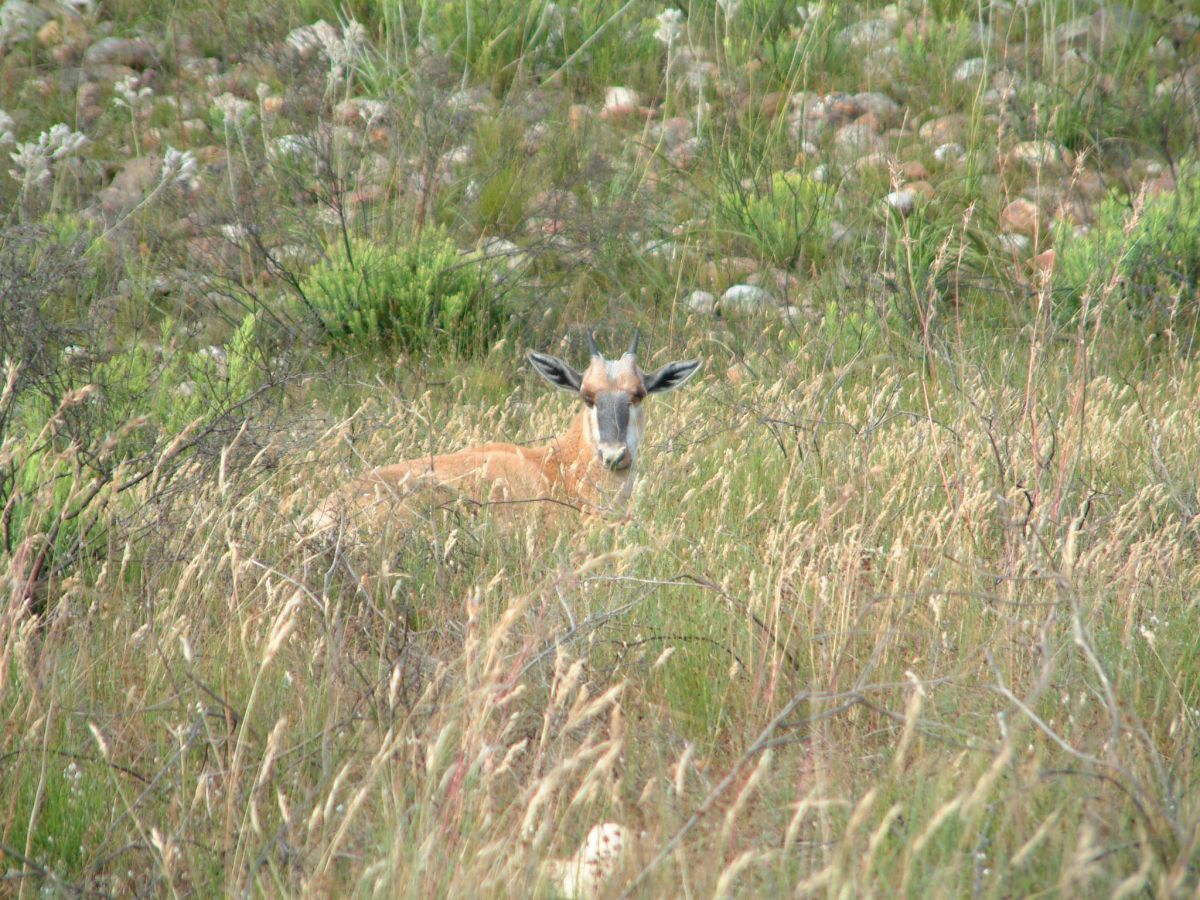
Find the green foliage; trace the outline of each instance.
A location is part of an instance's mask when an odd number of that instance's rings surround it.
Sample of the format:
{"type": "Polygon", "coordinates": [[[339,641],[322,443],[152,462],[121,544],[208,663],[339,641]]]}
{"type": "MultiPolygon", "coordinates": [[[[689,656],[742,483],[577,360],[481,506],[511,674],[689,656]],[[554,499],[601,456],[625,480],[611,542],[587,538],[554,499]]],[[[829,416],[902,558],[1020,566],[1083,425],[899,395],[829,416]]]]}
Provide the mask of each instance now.
{"type": "Polygon", "coordinates": [[[795,170],[775,173],[761,186],[748,190],[740,186],[724,188],[718,194],[714,211],[719,228],[743,239],[762,258],[784,267],[800,264],[817,265],[827,256],[831,234],[830,206],[835,195],[831,186],[817,181],[807,174],[795,170]]]}
{"type": "MultiPolygon", "coordinates": [[[[222,348],[187,350],[175,347],[174,324],[170,321],[163,323],[160,348],[153,348],[139,342],[98,364],[91,376],[95,384],[103,385],[102,401],[107,430],[117,429],[134,417],[147,416],[155,431],[168,435],[177,434],[197,419],[222,414],[253,390],[261,374],[257,317],[250,313],[222,348]]],[[[155,434],[147,434],[143,440],[153,441],[155,434]]]]}
{"type": "Polygon", "coordinates": [[[994,255],[985,236],[963,219],[942,213],[936,205],[919,201],[916,207],[907,217],[890,208],[887,212],[886,268],[883,273],[896,298],[896,311],[907,319],[912,328],[919,329],[929,315],[931,303],[956,301],[965,291],[982,286],[995,269],[994,255]]]}
{"type": "Polygon", "coordinates": [[[400,349],[413,352],[446,345],[463,355],[484,352],[501,332],[510,313],[503,297],[492,282],[489,266],[464,258],[442,230],[427,229],[411,243],[392,250],[359,237],[331,245],[326,259],[311,270],[301,284],[302,293],[320,317],[330,340],[339,347],[400,349]]]}
{"type": "Polygon", "coordinates": [[[102,839],[104,823],[112,808],[105,778],[95,775],[96,766],[84,760],[78,761],[57,755],[48,756],[44,773],[24,768],[19,779],[9,782],[12,831],[3,837],[6,844],[24,849],[27,839],[33,857],[49,865],[61,875],[77,874],[95,843],[102,839]],[[32,823],[32,836],[27,832],[32,823]]]}
{"type": "Polygon", "coordinates": [[[177,346],[174,323],[164,323],[158,348],[139,342],[93,364],[74,366],[65,359],[58,369],[64,397],[31,392],[21,401],[0,409],[0,421],[9,416],[15,427],[2,445],[4,465],[0,466],[0,505],[8,511],[3,534],[5,545],[15,547],[28,537],[49,548],[46,557],[55,566],[101,544],[106,534],[99,497],[109,483],[124,481],[122,466],[155,467],[161,448],[198,420],[213,422],[228,414],[262,382],[257,317],[248,314],[223,348],[184,349],[177,346]]]}
{"type": "Polygon", "coordinates": [[[1086,294],[1096,292],[1112,279],[1128,302],[1135,306],[1172,305],[1180,296],[1194,294],[1194,286],[1200,277],[1200,164],[1190,159],[1179,167],[1176,191],[1146,197],[1141,210],[1115,191],[1100,203],[1094,228],[1079,237],[1074,236],[1065,224],[1056,231],[1057,261],[1055,288],[1070,309],[1078,308],[1086,294]]]}

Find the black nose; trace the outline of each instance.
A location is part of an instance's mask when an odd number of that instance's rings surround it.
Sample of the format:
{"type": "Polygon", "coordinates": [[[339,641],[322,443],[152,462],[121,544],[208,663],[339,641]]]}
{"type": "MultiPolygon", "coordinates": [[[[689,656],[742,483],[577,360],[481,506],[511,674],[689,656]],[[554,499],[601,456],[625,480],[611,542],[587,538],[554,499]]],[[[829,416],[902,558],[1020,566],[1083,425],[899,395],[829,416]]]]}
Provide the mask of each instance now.
{"type": "Polygon", "coordinates": [[[623,445],[601,445],[598,449],[599,456],[604,466],[611,470],[622,470],[628,468],[631,461],[627,446],[623,445]]]}

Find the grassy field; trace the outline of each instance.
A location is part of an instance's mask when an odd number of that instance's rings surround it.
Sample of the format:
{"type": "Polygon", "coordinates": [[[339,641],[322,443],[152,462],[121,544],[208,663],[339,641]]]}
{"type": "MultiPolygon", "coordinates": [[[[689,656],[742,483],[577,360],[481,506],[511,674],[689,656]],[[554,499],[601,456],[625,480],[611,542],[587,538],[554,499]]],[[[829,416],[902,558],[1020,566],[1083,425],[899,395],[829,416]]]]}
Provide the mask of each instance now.
{"type": "Polygon", "coordinates": [[[1168,0],[807,4],[740,2],[322,2],[110,0],[46,12],[0,44],[0,344],[0,895],[551,897],[1200,896],[1200,363],[1200,17],[1168,0]],[[385,540],[335,548],[305,539],[305,518],[330,490],[375,465],[491,441],[537,442],[563,430],[578,404],[536,379],[523,354],[534,347],[582,364],[589,328],[613,351],[641,329],[644,367],[699,356],[705,369],[680,392],[648,400],[649,430],[627,516],[501,522],[437,515],[385,540]],[[624,848],[593,882],[570,860],[602,822],[621,826],[624,848]]]}

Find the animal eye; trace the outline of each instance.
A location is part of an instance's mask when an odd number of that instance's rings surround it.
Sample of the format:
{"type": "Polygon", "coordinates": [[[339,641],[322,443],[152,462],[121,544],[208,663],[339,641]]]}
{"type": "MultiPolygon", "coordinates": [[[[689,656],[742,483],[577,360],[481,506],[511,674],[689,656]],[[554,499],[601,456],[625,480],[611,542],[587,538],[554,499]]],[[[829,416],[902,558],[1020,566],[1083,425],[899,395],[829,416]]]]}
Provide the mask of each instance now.
{"type": "Polygon", "coordinates": [[[582,399],[586,406],[590,407],[594,407],[595,403],[595,399],[593,397],[584,395],[582,399]]]}

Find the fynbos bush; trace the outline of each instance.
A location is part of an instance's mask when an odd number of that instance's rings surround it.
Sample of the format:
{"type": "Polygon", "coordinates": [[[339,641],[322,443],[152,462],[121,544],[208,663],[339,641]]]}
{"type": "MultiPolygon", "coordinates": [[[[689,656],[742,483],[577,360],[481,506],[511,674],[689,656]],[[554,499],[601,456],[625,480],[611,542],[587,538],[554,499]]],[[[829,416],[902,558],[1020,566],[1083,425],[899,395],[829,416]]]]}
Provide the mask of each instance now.
{"type": "Polygon", "coordinates": [[[447,345],[465,356],[485,350],[501,330],[509,314],[504,299],[493,283],[489,267],[462,257],[451,240],[440,230],[426,230],[410,244],[393,249],[356,237],[330,246],[327,258],[309,272],[300,288],[321,319],[327,335],[335,346],[377,347],[413,351],[447,345]]]}
{"type": "Polygon", "coordinates": [[[1100,205],[1095,226],[1087,234],[1074,238],[1065,227],[1057,234],[1058,266],[1055,282],[1066,302],[1075,308],[1088,290],[1097,290],[1114,277],[1118,288],[1134,306],[1152,306],[1184,289],[1184,296],[1194,294],[1194,286],[1200,277],[1200,164],[1193,160],[1179,166],[1176,190],[1147,197],[1140,211],[1121,195],[1112,192],[1100,205]]]}
{"type": "Polygon", "coordinates": [[[775,173],[766,184],[752,191],[742,188],[722,190],[717,196],[716,217],[721,228],[745,239],[757,254],[780,265],[791,266],[799,263],[816,264],[827,255],[831,231],[830,207],[833,197],[832,188],[800,172],[775,173]]]}

